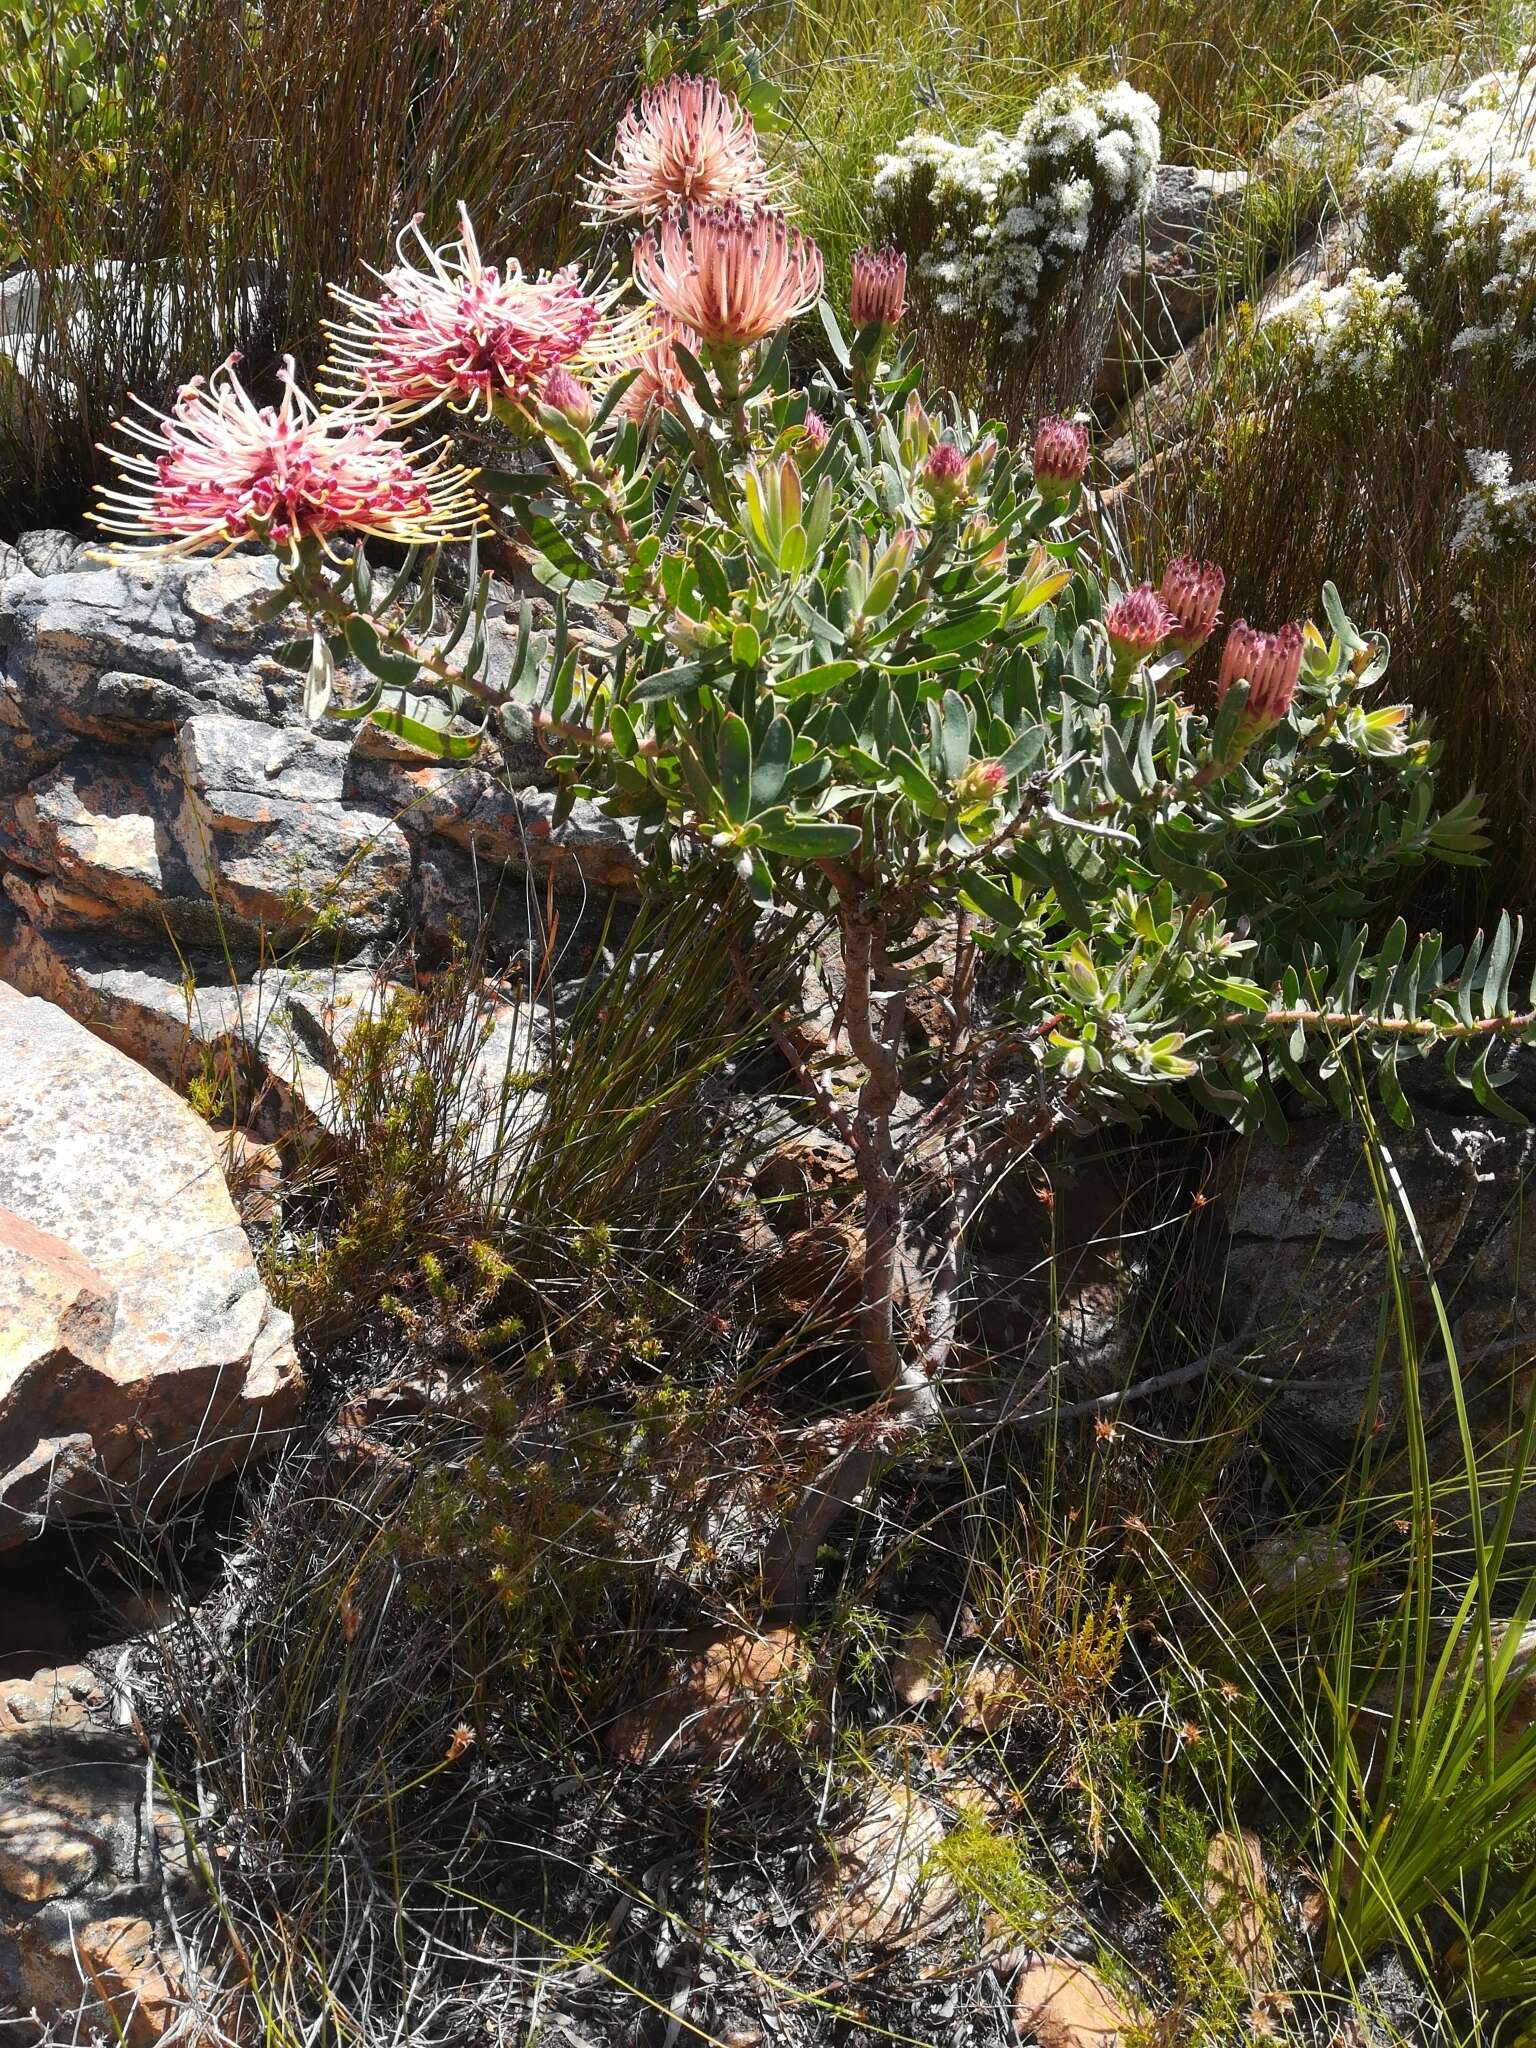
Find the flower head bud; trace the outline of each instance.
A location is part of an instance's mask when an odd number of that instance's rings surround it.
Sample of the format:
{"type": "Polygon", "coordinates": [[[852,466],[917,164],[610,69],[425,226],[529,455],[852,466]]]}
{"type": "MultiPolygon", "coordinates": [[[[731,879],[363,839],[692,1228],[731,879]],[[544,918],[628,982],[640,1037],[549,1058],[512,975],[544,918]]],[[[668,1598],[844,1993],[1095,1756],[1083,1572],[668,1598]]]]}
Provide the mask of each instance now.
{"type": "Polygon", "coordinates": [[[1193,654],[1210,638],[1219,619],[1219,605],[1225,589],[1225,574],[1216,563],[1182,555],[1167,564],[1158,595],[1175,622],[1169,637],[1171,645],[1183,654],[1193,654]]]}
{"type": "Polygon", "coordinates": [[[1159,596],[1149,585],[1144,584],[1118,598],[1106,612],[1104,622],[1113,657],[1116,680],[1122,680],[1163,645],[1176,621],[1159,596]]]}
{"type": "Polygon", "coordinates": [[[1219,702],[1239,680],[1248,683],[1245,719],[1262,732],[1286,717],[1294,698],[1304,645],[1303,628],[1290,622],[1273,633],[1259,631],[1240,619],[1234,623],[1225,642],[1216,689],[1219,702]]]}
{"type": "Polygon", "coordinates": [[[853,257],[848,317],[856,331],[875,324],[887,332],[895,328],[905,313],[906,257],[892,248],[881,250],[862,248],[853,257]]]}
{"type": "Polygon", "coordinates": [[[952,515],[967,493],[967,462],[963,453],[954,443],[940,441],[929,452],[922,472],[923,480],[932,499],[936,517],[942,519],[952,515]]]}
{"type": "Polygon", "coordinates": [[[973,450],[966,463],[966,478],[968,486],[973,489],[977,487],[994,461],[998,451],[996,436],[988,435],[973,450]]]}
{"type": "Polygon", "coordinates": [[[827,446],[830,438],[830,430],[826,421],[813,410],[808,409],[799,439],[795,442],[793,452],[796,460],[802,468],[809,467],[827,446]]]}
{"type": "Polygon", "coordinates": [[[971,763],[956,782],[954,791],[961,806],[977,805],[994,800],[1006,787],[1008,780],[1007,770],[999,759],[990,758],[971,763]]]}
{"type": "Polygon", "coordinates": [[[552,410],[562,414],[576,427],[583,430],[591,424],[595,411],[590,394],[580,380],[564,367],[557,367],[545,378],[540,394],[542,403],[552,410]]]}
{"type": "Polygon", "coordinates": [[[995,527],[987,517],[977,514],[968,521],[964,530],[964,539],[968,547],[977,551],[973,558],[978,568],[987,572],[997,572],[1006,568],[1008,557],[1008,543],[1006,533],[995,527]]]}
{"type": "Polygon", "coordinates": [[[1036,431],[1033,449],[1033,463],[1036,488],[1049,503],[1067,498],[1086,473],[1089,455],[1089,441],[1086,427],[1056,416],[1041,419],[1036,431]]]}
{"type": "Polygon", "coordinates": [[[935,438],[934,424],[918,392],[914,390],[908,397],[902,415],[900,446],[904,461],[913,468],[924,459],[935,438]]]}

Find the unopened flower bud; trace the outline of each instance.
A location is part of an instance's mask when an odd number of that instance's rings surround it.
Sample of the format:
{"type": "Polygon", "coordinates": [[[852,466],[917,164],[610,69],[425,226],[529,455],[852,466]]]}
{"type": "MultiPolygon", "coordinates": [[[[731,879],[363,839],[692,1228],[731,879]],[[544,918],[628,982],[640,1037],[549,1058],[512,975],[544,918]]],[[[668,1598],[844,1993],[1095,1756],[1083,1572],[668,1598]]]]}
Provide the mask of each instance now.
{"type": "Polygon", "coordinates": [[[893,248],[881,250],[862,248],[855,255],[852,262],[849,316],[855,331],[874,324],[889,332],[900,322],[905,310],[906,257],[893,248]]]}
{"type": "Polygon", "coordinates": [[[1049,503],[1067,498],[1086,473],[1089,456],[1089,440],[1085,426],[1051,415],[1041,420],[1036,431],[1033,450],[1033,463],[1036,488],[1049,503]]]}
{"type": "Polygon", "coordinates": [[[1167,638],[1176,621],[1159,596],[1149,585],[1144,584],[1116,600],[1105,614],[1104,622],[1112,653],[1116,680],[1123,680],[1141,663],[1154,654],[1167,638]]]}
{"type": "Polygon", "coordinates": [[[1216,563],[1182,555],[1167,565],[1158,595],[1176,623],[1169,635],[1170,645],[1186,655],[1195,653],[1211,636],[1219,619],[1219,605],[1225,589],[1225,574],[1216,563]]]}
{"type": "Polygon", "coordinates": [[[1290,622],[1273,633],[1256,630],[1240,619],[1233,624],[1224,646],[1216,689],[1219,702],[1239,680],[1249,685],[1244,719],[1260,732],[1273,726],[1288,714],[1295,695],[1304,644],[1303,628],[1290,622]]]}
{"type": "Polygon", "coordinates": [[[955,794],[961,806],[973,806],[994,800],[1005,789],[1008,779],[1007,771],[1000,760],[990,758],[971,763],[955,784],[955,794]]]}
{"type": "Polygon", "coordinates": [[[827,423],[813,410],[808,410],[803,424],[801,433],[793,448],[794,457],[801,468],[809,467],[827,446],[830,438],[830,430],[827,423]]]}
{"type": "Polygon", "coordinates": [[[953,442],[938,442],[929,452],[923,470],[923,481],[933,501],[935,513],[941,519],[952,514],[967,493],[967,461],[961,450],[953,442]]]}
{"type": "Polygon", "coordinates": [[[989,572],[1001,571],[1006,567],[1008,558],[1008,543],[1006,533],[993,526],[990,520],[979,514],[969,520],[964,530],[964,538],[966,545],[976,551],[974,558],[977,568],[989,572]]]}
{"type": "Polygon", "coordinates": [[[908,397],[903,415],[901,438],[901,451],[905,462],[914,466],[925,457],[935,438],[933,423],[918,393],[914,390],[908,397]]]}
{"type": "Polygon", "coordinates": [[[564,367],[555,367],[545,379],[540,394],[543,405],[562,414],[576,427],[583,430],[591,424],[595,411],[590,395],[580,380],[564,367]]]}
{"type": "Polygon", "coordinates": [[[995,436],[987,435],[972,452],[966,463],[966,483],[973,489],[980,483],[998,453],[998,444],[995,436]]]}

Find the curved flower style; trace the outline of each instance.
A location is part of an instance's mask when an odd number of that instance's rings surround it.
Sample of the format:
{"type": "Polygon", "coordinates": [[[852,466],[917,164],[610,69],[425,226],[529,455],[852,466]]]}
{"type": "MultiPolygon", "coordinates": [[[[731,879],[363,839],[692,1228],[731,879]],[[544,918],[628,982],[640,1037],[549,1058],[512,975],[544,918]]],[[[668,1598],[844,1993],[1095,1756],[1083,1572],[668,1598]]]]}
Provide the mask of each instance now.
{"type": "Polygon", "coordinates": [[[1168,562],[1158,594],[1175,622],[1169,636],[1171,645],[1182,653],[1193,654],[1210,638],[1218,622],[1220,602],[1225,590],[1225,576],[1218,564],[1185,555],[1168,562]]]}
{"type": "Polygon", "coordinates": [[[1219,702],[1237,681],[1248,682],[1246,717],[1264,729],[1286,717],[1294,698],[1304,644],[1302,626],[1291,622],[1272,634],[1251,627],[1241,618],[1234,623],[1225,642],[1216,689],[1219,702]]]}
{"type": "Polygon", "coordinates": [[[860,248],[852,261],[849,306],[849,321],[857,331],[874,323],[892,330],[904,315],[907,268],[906,257],[893,248],[884,249],[860,248]]]}
{"type": "Polygon", "coordinates": [[[639,374],[622,399],[620,410],[624,417],[642,421],[654,411],[671,409],[677,397],[690,388],[688,377],[677,357],[674,343],[679,343],[696,357],[702,345],[699,336],[689,327],[659,312],[637,353],[621,370],[638,367],[639,374]]]}
{"type": "Polygon", "coordinates": [[[674,320],[693,329],[705,344],[739,349],[770,336],[815,303],[822,289],[823,267],[820,251],[805,235],[789,227],[781,212],[758,205],[747,209],[733,202],[717,207],[691,205],[646,233],[635,246],[633,270],[637,284],[674,320]]]}
{"type": "Polygon", "coordinates": [[[1173,615],[1150,585],[1144,584],[1118,598],[1105,612],[1104,623],[1114,658],[1117,675],[1122,677],[1157,651],[1177,623],[1173,615]]]}
{"type": "Polygon", "coordinates": [[[460,239],[437,249],[427,242],[415,220],[396,242],[400,263],[381,278],[383,292],[375,302],[332,287],[352,318],[327,327],[337,352],[334,369],[346,391],[358,390],[406,418],[418,417],[440,404],[490,419],[500,406],[522,407],[535,398],[556,368],[600,380],[612,374],[632,337],[635,325],[614,314],[612,298],[591,293],[576,267],[530,278],[515,260],[503,268],[483,263],[467,210],[460,205],[460,239]],[[424,268],[407,254],[410,238],[424,268]]]}
{"type": "Polygon", "coordinates": [[[387,415],[321,411],[297,389],[291,357],[283,362],[281,400],[276,406],[257,406],[239,380],[233,354],[207,379],[197,378],[182,386],[168,415],[143,407],[144,419],[128,417],[117,424],[145,451],[109,449],[124,488],[103,488],[94,522],[109,532],[149,543],[149,553],[181,554],[258,539],[283,547],[348,531],[407,544],[466,538],[481,525],[481,511],[471,487],[473,473],[448,461],[445,443],[419,457],[387,438],[387,415]]]}
{"type": "Polygon", "coordinates": [[[659,86],[647,87],[619,120],[612,159],[590,186],[591,211],[599,218],[652,220],[688,204],[717,205],[733,199],[749,206],[769,198],[769,179],[751,119],[734,96],[714,80],[675,76],[659,86]]]}
{"type": "Polygon", "coordinates": [[[1033,468],[1036,487],[1047,500],[1066,498],[1086,473],[1089,456],[1089,439],[1086,427],[1057,416],[1047,416],[1038,422],[1033,447],[1033,468]]]}

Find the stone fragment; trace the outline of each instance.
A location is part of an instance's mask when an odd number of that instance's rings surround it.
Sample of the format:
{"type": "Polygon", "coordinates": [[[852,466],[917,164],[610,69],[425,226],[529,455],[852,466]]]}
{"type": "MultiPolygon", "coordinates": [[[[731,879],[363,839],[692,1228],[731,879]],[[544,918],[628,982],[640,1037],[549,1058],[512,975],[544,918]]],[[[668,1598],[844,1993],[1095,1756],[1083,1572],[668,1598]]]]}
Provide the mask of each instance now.
{"type": "Polygon", "coordinates": [[[945,1635],[937,1617],[931,1610],[922,1610],[910,1617],[904,1629],[900,1648],[892,1667],[892,1687],[898,1700],[906,1707],[919,1707],[937,1694],[942,1684],[945,1635]]]}
{"type": "Polygon", "coordinates": [[[905,1787],[874,1784],[859,1815],[833,1842],[834,1865],[815,1911],[815,1922],[822,1937],[843,1946],[859,1942],[885,1948],[902,1947],[940,1933],[954,1923],[961,1909],[961,1896],[954,1878],[933,1859],[947,1832],[944,1818],[936,1807],[905,1787]]]}
{"type": "Polygon", "coordinates": [[[1235,1971],[1254,1994],[1266,1987],[1272,1967],[1271,1900],[1260,1842],[1251,1829],[1219,1832],[1210,1839],[1207,1851],[1204,1896],[1205,1908],[1235,1971]]]}
{"type": "MultiPolygon", "coordinates": [[[[0,2013],[16,2020],[31,2018],[52,2039],[116,2038],[126,2048],[152,2048],[187,2015],[189,2000],[166,1914],[166,1902],[187,1913],[198,1904],[182,1829],[155,1786],[134,1736],[98,1726],[79,1711],[56,1711],[7,1726],[0,1714],[0,2013]]],[[[51,1683],[70,1709],[80,1709],[85,1686],[72,1674],[42,1672],[31,1683],[40,1697],[51,1683]]],[[[198,1987],[203,2010],[218,2010],[221,1994],[212,1986],[198,1987]]]]}
{"type": "Polygon", "coordinates": [[[671,1689],[647,1705],[621,1717],[610,1732],[609,1749],[616,1758],[636,1765],[690,1758],[711,1765],[721,1762],[751,1735],[769,1697],[781,1687],[806,1683],[810,1665],[795,1629],[775,1627],[757,1634],[730,1631],[711,1640],[689,1658],[671,1689]]]}
{"type": "Polygon", "coordinates": [[[1123,2048],[1137,2023],[1135,2014],[1090,1965],[1058,1957],[1042,1957],[1029,1964],[1021,1973],[1014,1988],[1014,2027],[1021,2040],[1035,2043],[1037,2048],[1123,2048]]]}
{"type": "Polygon", "coordinates": [[[166,1087],[49,1004],[7,991],[0,1003],[0,1205],[12,1214],[10,1264],[0,1266],[7,1345],[0,1380],[0,1547],[23,1540],[46,1520],[84,1513],[127,1500],[142,1514],[225,1473],[277,1438],[297,1406],[301,1385],[290,1320],[270,1303],[225,1186],[214,1140],[195,1114],[166,1087]]]}

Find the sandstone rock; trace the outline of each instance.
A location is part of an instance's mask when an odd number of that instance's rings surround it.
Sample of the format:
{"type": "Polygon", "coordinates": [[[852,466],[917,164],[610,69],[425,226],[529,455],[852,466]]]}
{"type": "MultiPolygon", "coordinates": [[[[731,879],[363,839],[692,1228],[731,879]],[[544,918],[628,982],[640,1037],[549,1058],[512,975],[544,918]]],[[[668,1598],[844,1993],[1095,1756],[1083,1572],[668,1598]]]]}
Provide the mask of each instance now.
{"type": "Polygon", "coordinates": [[[1275,135],[1261,154],[1260,162],[1270,170],[1309,177],[1351,171],[1358,162],[1377,160],[1400,139],[1395,116],[1408,103],[1400,90],[1385,76],[1373,73],[1347,83],[1296,114],[1275,135]]]}
{"type": "Polygon", "coordinates": [[[257,1139],[250,1131],[236,1126],[219,1134],[219,1149],[227,1185],[245,1228],[270,1228],[279,1218],[283,1180],[282,1159],[277,1147],[257,1139]]]}
{"type": "Polygon", "coordinates": [[[1256,1835],[1249,1829],[1217,1833],[1208,1844],[1204,1893],[1205,1907],[1234,1969],[1255,1994],[1266,1986],[1272,1965],[1271,1905],[1261,1846],[1256,1835]]]}
{"type": "Polygon", "coordinates": [[[947,1829],[938,1808],[904,1787],[875,1785],[857,1819],[833,1843],[834,1865],[814,1917],[821,1936],[844,1946],[859,1942],[889,1948],[907,1945],[943,1931],[960,1913],[961,1897],[953,1876],[932,1861],[947,1829]]]}
{"type": "Polygon", "coordinates": [[[11,1213],[9,1263],[0,1268],[6,1340],[0,1359],[0,1546],[21,1541],[44,1522],[130,1499],[141,1514],[230,1470],[276,1436],[296,1408],[301,1386],[290,1321],[270,1303],[224,1184],[212,1135],[167,1088],[49,1004],[7,992],[0,1002],[0,1204],[11,1213]]]}
{"type": "Polygon", "coordinates": [[[1236,228],[1248,192],[1249,173],[1163,163],[1145,221],[1145,250],[1138,239],[1128,246],[1123,263],[1116,330],[1107,348],[1098,397],[1116,403],[1198,336],[1216,308],[1220,281],[1222,240],[1236,228]]]}
{"type": "Polygon", "coordinates": [[[1037,1960],[1023,1970],[1014,1988],[1014,2026],[1021,2039],[1034,2042],[1038,2048],[1122,2048],[1137,2022],[1134,2013],[1088,1964],[1048,1956],[1037,1960]]]}
{"type": "Polygon", "coordinates": [[[691,1656],[671,1690],[652,1703],[620,1718],[610,1733],[609,1750],[616,1758],[636,1764],[691,1758],[713,1765],[725,1759],[751,1735],[768,1698],[780,1687],[805,1683],[810,1668],[796,1630],[775,1627],[754,1635],[734,1631],[719,1635],[691,1656]]]}
{"type": "MultiPolygon", "coordinates": [[[[190,1909],[198,1901],[182,1829],[166,1803],[155,1800],[154,1780],[132,1735],[95,1725],[105,1698],[86,1672],[40,1672],[26,1689],[39,1707],[51,1696],[54,1706],[7,1721],[0,1705],[0,2012],[24,2026],[62,2031],[47,2038],[86,2038],[96,2031],[136,2048],[159,2042],[187,2012],[190,2003],[166,1911],[190,1909]]],[[[199,2005],[217,2005],[218,1992],[200,1987],[199,2005]]]]}
{"type": "Polygon", "coordinates": [[[892,1687],[898,1700],[907,1707],[920,1707],[939,1692],[942,1683],[945,1636],[937,1616],[928,1609],[911,1616],[905,1627],[899,1652],[892,1666],[892,1687]]]}
{"type": "MultiPolygon", "coordinates": [[[[1304,1417],[1313,1436],[1334,1445],[1351,1442],[1361,1424],[1382,1292],[1389,1285],[1383,1229],[1356,1131],[1329,1118],[1298,1125],[1284,1149],[1258,1141],[1233,1152],[1224,1175],[1221,1208],[1231,1231],[1224,1292],[1229,1327],[1259,1350],[1272,1345],[1275,1371],[1295,1361],[1307,1387],[1279,1397],[1283,1411],[1304,1417]]],[[[1536,1167],[1536,1133],[1485,1117],[1470,1100],[1460,1113],[1421,1104],[1411,1127],[1389,1137],[1394,1170],[1449,1308],[1463,1363],[1492,1379],[1528,1358],[1536,1317],[1536,1242],[1524,1214],[1522,1192],[1536,1167]]],[[[1410,1282],[1433,1411],[1434,1310],[1415,1260],[1410,1282]]],[[[1380,1390],[1383,1422],[1392,1423],[1399,1399],[1389,1361],[1380,1390]]]]}

